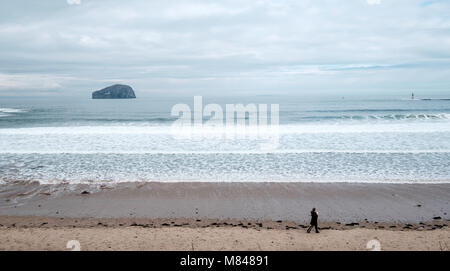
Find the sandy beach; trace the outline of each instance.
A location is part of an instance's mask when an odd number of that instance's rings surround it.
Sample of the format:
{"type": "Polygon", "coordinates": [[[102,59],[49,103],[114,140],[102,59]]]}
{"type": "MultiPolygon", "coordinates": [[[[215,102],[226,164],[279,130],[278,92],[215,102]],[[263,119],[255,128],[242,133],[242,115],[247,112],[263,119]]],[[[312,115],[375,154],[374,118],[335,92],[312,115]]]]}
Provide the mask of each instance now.
{"type": "Polygon", "coordinates": [[[70,240],[77,240],[80,244],[80,250],[129,250],[164,251],[168,250],[203,251],[207,250],[222,251],[236,250],[241,251],[282,250],[340,250],[362,251],[368,250],[367,245],[372,239],[379,242],[381,250],[420,250],[449,251],[450,245],[450,229],[444,229],[429,231],[399,231],[357,228],[349,230],[324,230],[319,234],[307,234],[305,230],[295,229],[286,230],[280,229],[261,229],[226,226],[200,228],[178,227],[146,228],[142,226],[112,227],[102,225],[89,227],[58,227],[0,228],[0,250],[72,250],[66,246],[70,240]]]}
{"type": "Polygon", "coordinates": [[[3,185],[0,194],[0,216],[26,216],[96,218],[192,218],[266,220],[284,220],[295,221],[301,224],[309,221],[311,208],[316,206],[320,215],[320,221],[327,222],[353,223],[367,221],[371,222],[416,223],[431,221],[435,217],[450,219],[450,184],[385,184],[363,183],[211,183],[204,182],[180,183],[161,183],[157,182],[102,184],[69,184],[41,185],[37,182],[12,182],[3,185]]]}
{"type": "Polygon", "coordinates": [[[69,184],[45,185],[18,182],[13,184],[4,185],[0,195],[0,250],[67,250],[66,245],[69,240],[79,240],[82,250],[367,250],[367,241],[378,240],[382,250],[449,250],[450,245],[449,214],[450,184],[360,184],[338,183],[332,184],[304,183],[124,183],[113,185],[69,184]],[[313,206],[318,208],[321,234],[306,234],[309,219],[309,211],[313,206]]]}

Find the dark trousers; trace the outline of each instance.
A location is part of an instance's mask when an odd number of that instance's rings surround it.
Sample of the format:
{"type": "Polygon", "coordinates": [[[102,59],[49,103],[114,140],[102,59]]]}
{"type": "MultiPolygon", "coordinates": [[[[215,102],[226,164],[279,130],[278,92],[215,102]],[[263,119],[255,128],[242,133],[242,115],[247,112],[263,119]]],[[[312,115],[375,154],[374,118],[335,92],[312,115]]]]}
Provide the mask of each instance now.
{"type": "Polygon", "coordinates": [[[309,232],[311,231],[314,226],[315,228],[316,233],[320,233],[319,232],[317,224],[311,224],[307,231],[307,233],[311,233],[309,232]]]}

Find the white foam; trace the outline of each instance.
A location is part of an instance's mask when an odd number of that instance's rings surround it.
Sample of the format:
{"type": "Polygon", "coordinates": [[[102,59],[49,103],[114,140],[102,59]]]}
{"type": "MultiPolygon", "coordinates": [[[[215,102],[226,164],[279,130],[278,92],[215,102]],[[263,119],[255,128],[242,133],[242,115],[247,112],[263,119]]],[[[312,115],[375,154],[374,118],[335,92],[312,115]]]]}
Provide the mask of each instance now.
{"type": "Polygon", "coordinates": [[[277,149],[275,150],[226,150],[222,151],[218,150],[204,151],[193,151],[189,150],[177,151],[170,151],[156,150],[152,151],[148,150],[140,151],[123,151],[107,150],[85,151],[68,150],[32,151],[22,150],[14,151],[0,151],[0,154],[7,154],[11,155],[16,154],[86,154],[88,155],[93,154],[124,154],[128,155],[139,154],[158,155],[173,154],[188,155],[192,154],[197,155],[220,154],[244,154],[242,155],[251,154],[300,154],[331,153],[354,154],[422,154],[445,153],[450,153],[450,150],[432,150],[434,149],[426,150],[323,150],[309,149],[289,150],[277,149]]]}
{"type": "MultiPolygon", "coordinates": [[[[99,187],[104,184],[111,185],[134,182],[141,183],[150,183],[154,182],[171,183],[241,183],[250,183],[331,183],[372,184],[446,184],[450,183],[450,179],[430,180],[423,180],[421,179],[412,181],[399,179],[398,180],[390,179],[347,179],[295,179],[288,180],[284,179],[265,180],[251,179],[242,180],[234,179],[211,180],[205,179],[176,179],[154,180],[150,179],[134,178],[127,177],[123,179],[107,180],[96,180],[94,184],[99,187]]],[[[65,180],[53,179],[38,179],[32,181],[37,181],[41,184],[59,184],[64,183],[77,184],[93,184],[92,179],[65,180]]],[[[0,184],[2,184],[1,179],[0,184]]]]}
{"type": "Polygon", "coordinates": [[[369,115],[363,116],[359,115],[353,116],[348,116],[348,119],[357,121],[360,120],[364,121],[365,120],[370,120],[370,119],[382,121],[382,120],[389,121],[393,120],[398,121],[422,120],[446,120],[450,119],[450,114],[446,113],[431,114],[425,113],[417,113],[415,114],[399,114],[377,115],[369,115]]]}
{"type": "Polygon", "coordinates": [[[99,126],[10,128],[0,129],[0,153],[9,154],[60,154],[65,153],[78,154],[218,154],[299,153],[445,153],[450,151],[450,125],[441,123],[434,123],[416,124],[386,124],[306,125],[282,125],[274,129],[268,127],[258,136],[252,138],[252,133],[259,133],[262,129],[236,129],[236,135],[249,132],[245,137],[227,137],[227,129],[207,127],[188,129],[187,133],[192,132],[192,137],[183,137],[181,130],[175,130],[175,134],[170,126],[99,126]],[[278,142],[277,147],[266,150],[262,149],[261,144],[274,141],[278,142]]]}
{"type": "Polygon", "coordinates": [[[105,134],[110,135],[115,134],[129,135],[160,134],[186,133],[201,134],[225,134],[231,131],[236,134],[245,133],[265,133],[272,134],[275,132],[281,134],[318,134],[341,133],[419,133],[442,132],[450,132],[450,123],[446,122],[441,122],[419,123],[416,122],[412,123],[357,123],[345,124],[341,123],[329,124],[306,124],[270,126],[234,126],[230,127],[224,126],[181,127],[171,126],[160,126],[140,125],[130,126],[126,125],[118,126],[78,126],[56,127],[7,128],[0,129],[0,135],[46,135],[50,134],[55,135],[101,135],[105,134]]]}
{"type": "Polygon", "coordinates": [[[5,113],[23,113],[27,111],[23,109],[7,108],[0,108],[0,112],[5,113]]]}

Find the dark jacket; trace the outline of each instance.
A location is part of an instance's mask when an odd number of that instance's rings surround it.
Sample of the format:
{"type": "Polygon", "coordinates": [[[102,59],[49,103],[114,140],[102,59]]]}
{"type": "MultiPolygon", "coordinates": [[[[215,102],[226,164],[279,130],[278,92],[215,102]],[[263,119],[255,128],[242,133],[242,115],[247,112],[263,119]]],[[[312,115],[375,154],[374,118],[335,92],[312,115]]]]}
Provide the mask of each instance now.
{"type": "Polygon", "coordinates": [[[317,223],[318,219],[318,213],[314,211],[311,211],[311,223],[309,224],[313,225],[317,225],[318,221],[317,223]]]}

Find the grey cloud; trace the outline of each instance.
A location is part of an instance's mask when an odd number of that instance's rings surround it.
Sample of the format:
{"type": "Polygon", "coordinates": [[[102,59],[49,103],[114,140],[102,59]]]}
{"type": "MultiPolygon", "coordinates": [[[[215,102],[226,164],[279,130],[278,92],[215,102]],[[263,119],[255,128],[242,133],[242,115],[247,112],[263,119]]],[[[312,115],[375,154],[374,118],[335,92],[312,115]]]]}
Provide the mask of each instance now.
{"type": "Polygon", "coordinates": [[[109,82],[126,81],[148,92],[191,94],[205,92],[216,94],[301,93],[319,89],[325,92],[391,89],[397,90],[420,86],[431,90],[441,91],[449,88],[450,38],[449,3],[444,1],[424,6],[421,1],[402,0],[396,1],[383,1],[378,5],[368,5],[366,0],[344,1],[333,0],[307,1],[105,1],[84,0],[80,5],[68,5],[66,1],[2,1],[0,12],[0,93],[18,93],[28,88],[44,91],[56,89],[66,93],[76,93],[101,86],[109,82]]]}

